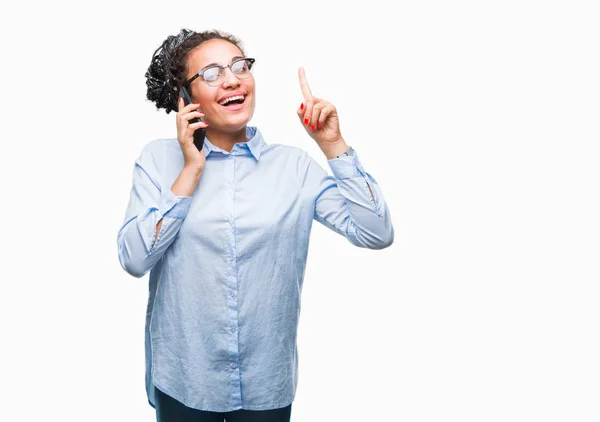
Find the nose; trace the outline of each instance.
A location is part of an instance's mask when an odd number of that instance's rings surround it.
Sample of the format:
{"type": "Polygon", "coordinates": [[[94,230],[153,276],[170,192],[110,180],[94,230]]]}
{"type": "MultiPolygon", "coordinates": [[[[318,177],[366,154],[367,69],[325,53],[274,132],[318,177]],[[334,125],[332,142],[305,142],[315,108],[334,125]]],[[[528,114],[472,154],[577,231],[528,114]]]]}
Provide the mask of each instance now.
{"type": "Polygon", "coordinates": [[[223,87],[235,87],[239,85],[240,85],[240,81],[237,77],[231,70],[228,66],[224,71],[224,78],[223,87]]]}

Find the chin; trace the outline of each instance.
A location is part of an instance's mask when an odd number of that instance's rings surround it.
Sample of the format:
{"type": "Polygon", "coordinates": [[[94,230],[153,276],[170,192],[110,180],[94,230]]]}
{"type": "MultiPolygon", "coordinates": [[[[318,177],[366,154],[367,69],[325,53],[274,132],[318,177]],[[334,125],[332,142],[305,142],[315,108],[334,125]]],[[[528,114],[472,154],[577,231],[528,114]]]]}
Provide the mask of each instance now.
{"type": "Polygon", "coordinates": [[[236,119],[234,120],[232,119],[226,122],[224,122],[223,127],[224,131],[232,133],[237,132],[245,128],[250,119],[246,118],[242,119],[236,119]]]}
{"type": "Polygon", "coordinates": [[[252,117],[252,113],[248,114],[244,113],[243,115],[233,117],[229,119],[228,120],[225,124],[228,128],[230,128],[235,131],[240,130],[246,126],[252,117]]]}

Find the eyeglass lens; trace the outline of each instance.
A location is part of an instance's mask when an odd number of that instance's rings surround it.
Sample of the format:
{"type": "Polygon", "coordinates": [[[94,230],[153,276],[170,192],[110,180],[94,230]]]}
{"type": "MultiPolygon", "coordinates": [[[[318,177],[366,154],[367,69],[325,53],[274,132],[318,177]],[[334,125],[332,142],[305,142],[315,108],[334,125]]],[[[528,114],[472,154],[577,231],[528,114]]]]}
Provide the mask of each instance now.
{"type": "MultiPolygon", "coordinates": [[[[230,66],[231,71],[239,78],[243,79],[249,77],[251,73],[251,64],[249,60],[243,59],[239,59],[232,63],[230,66]]],[[[214,66],[205,70],[203,74],[204,80],[209,83],[219,83],[224,76],[224,69],[218,66],[214,66]]]]}

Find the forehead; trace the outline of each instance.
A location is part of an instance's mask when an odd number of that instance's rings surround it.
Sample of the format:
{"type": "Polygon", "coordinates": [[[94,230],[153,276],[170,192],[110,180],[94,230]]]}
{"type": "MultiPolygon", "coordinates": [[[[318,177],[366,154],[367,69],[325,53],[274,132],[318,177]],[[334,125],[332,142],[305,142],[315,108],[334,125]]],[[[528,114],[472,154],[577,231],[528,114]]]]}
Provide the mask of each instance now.
{"type": "Polygon", "coordinates": [[[191,72],[195,72],[204,67],[212,63],[222,64],[227,64],[231,62],[233,57],[239,57],[243,56],[241,50],[233,44],[227,41],[219,39],[211,39],[213,40],[206,41],[192,51],[188,58],[188,68],[191,72]]]}

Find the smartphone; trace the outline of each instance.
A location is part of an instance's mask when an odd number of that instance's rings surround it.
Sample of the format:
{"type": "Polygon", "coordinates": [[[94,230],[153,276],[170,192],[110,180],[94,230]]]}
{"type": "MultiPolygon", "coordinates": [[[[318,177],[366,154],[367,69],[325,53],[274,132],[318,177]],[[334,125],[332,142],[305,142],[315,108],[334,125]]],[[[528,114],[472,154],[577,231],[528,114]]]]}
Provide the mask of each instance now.
{"type": "MultiPolygon", "coordinates": [[[[198,150],[202,151],[206,130],[202,127],[195,130],[193,135],[194,143],[198,149],[198,150]]],[[[178,95],[184,99],[184,105],[192,104],[192,100],[187,89],[185,87],[181,87],[178,95]]],[[[203,120],[200,118],[194,118],[189,120],[189,124],[197,123],[203,120]]]]}

